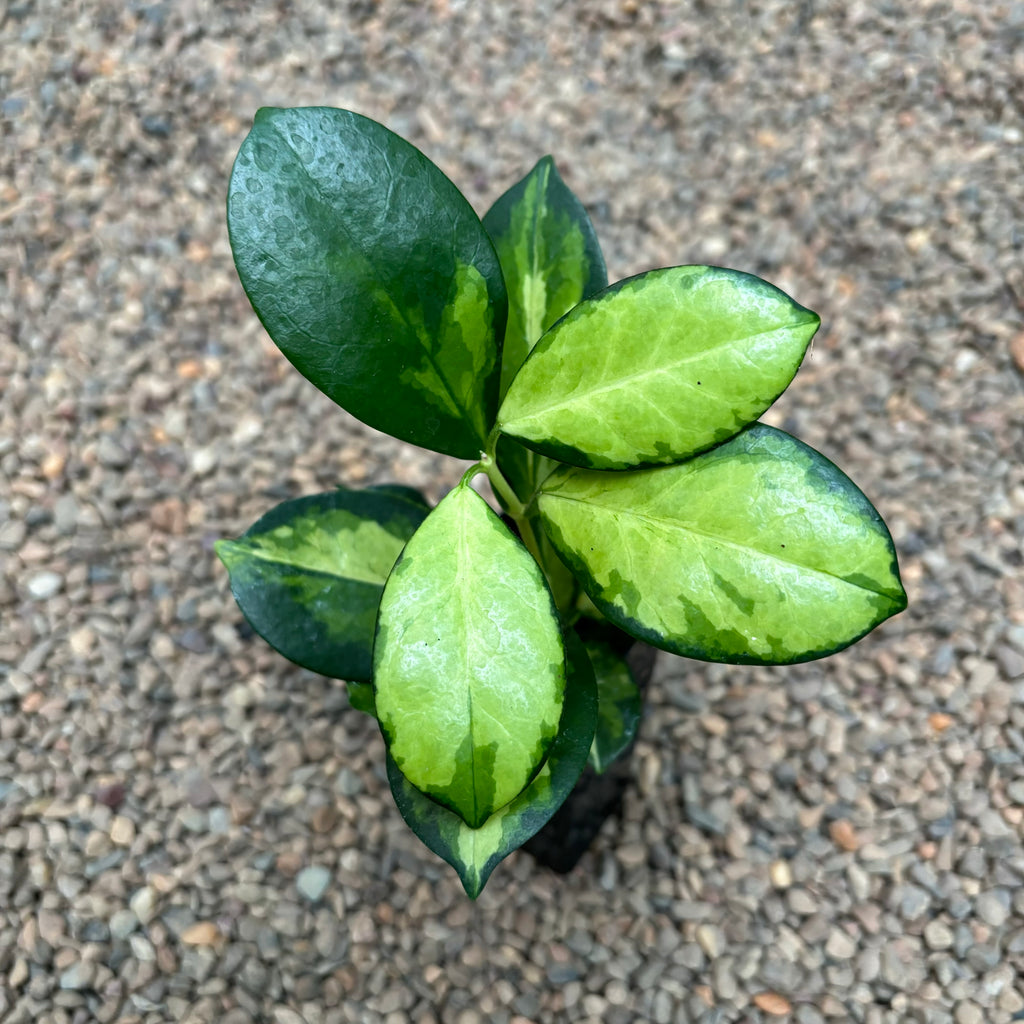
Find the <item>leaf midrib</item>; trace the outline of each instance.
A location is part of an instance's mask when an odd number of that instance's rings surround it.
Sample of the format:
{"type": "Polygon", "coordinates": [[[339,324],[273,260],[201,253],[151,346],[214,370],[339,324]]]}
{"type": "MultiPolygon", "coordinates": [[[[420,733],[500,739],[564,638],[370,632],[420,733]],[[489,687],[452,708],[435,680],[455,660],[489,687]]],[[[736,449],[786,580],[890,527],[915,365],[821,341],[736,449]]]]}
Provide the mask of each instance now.
{"type": "Polygon", "coordinates": [[[793,323],[781,324],[768,330],[729,339],[702,349],[698,352],[678,359],[670,364],[647,368],[624,377],[617,377],[613,383],[589,389],[582,393],[578,390],[565,398],[543,405],[535,405],[528,411],[501,423],[502,428],[518,422],[532,420],[549,413],[574,405],[584,403],[602,394],[625,389],[637,382],[671,373],[711,352],[724,348],[730,347],[810,324],[810,320],[802,320],[793,323]]]}
{"type": "Polygon", "coordinates": [[[322,566],[309,565],[305,561],[288,559],[278,556],[264,548],[248,545],[238,541],[229,542],[230,547],[242,553],[244,557],[292,569],[338,581],[352,581],[382,587],[387,577],[355,572],[327,570],[322,566]]]}
{"type": "Polygon", "coordinates": [[[886,591],[862,586],[851,582],[843,577],[824,569],[820,569],[762,549],[743,544],[710,532],[693,528],[655,516],[634,511],[624,511],[614,510],[583,499],[548,492],[542,495],[541,502],[544,497],[585,505],[591,512],[601,512],[613,518],[632,518],[647,522],[662,531],[681,531],[736,550],[755,553],[763,557],[800,570],[833,579],[856,590],[874,594],[891,601],[895,598],[886,591]]]}

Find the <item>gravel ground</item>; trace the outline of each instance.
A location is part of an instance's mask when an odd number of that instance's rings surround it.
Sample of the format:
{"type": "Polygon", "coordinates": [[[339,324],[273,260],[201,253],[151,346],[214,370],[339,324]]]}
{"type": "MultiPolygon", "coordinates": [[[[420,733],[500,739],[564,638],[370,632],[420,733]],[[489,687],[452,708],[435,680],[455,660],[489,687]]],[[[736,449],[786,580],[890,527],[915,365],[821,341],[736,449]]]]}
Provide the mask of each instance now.
{"type": "Polygon", "coordinates": [[[630,1022],[899,1022],[993,1024],[1024,1019],[1024,177],[1024,3],[991,0],[666,3],[622,2],[180,2],[11,0],[0,14],[0,1014],[5,1024],[178,1021],[235,1024],[630,1022]],[[609,824],[575,873],[559,879],[518,853],[498,869],[478,904],[402,824],[384,781],[381,738],[335,684],[290,667],[244,630],[211,542],[240,532],[277,500],[345,483],[398,480],[441,495],[462,467],[375,434],[333,408],[277,356],[248,307],[231,267],[222,211],[230,163],[258,105],[348,105],[410,137],[459,183],[480,212],[547,151],[592,211],[614,279],[658,265],[708,261],[761,273],[822,314],[824,326],[794,386],[768,415],[842,464],[877,504],[896,536],[912,607],[851,650],[822,663],[776,670],[713,667],[662,657],[637,752],[638,783],[621,822],[609,824]]]}

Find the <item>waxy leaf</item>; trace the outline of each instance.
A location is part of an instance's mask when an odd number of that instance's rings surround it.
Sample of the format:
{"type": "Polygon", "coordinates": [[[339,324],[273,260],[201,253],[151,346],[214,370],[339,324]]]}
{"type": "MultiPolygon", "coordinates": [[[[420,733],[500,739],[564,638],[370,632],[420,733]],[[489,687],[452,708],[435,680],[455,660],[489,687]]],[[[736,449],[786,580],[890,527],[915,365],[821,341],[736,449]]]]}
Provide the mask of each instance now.
{"type": "Polygon", "coordinates": [[[477,829],[470,829],[461,818],[424,795],[407,780],[389,755],[387,764],[388,775],[395,801],[405,821],[428,847],[455,868],[468,895],[475,900],[498,863],[537,833],[550,819],[572,790],[585,766],[594,734],[597,712],[595,684],[588,657],[577,638],[571,635],[565,640],[568,669],[563,710],[558,733],[540,770],[524,791],[490,817],[477,829]]]}
{"type": "Polygon", "coordinates": [[[362,491],[338,490],[283,502],[256,522],[239,540],[218,540],[215,550],[228,570],[235,600],[255,631],[290,661],[326,676],[359,681],[370,680],[376,615],[384,584],[405,544],[430,511],[420,495],[408,489],[373,488],[362,491]]]}
{"type": "Polygon", "coordinates": [[[728,439],[760,416],[789,385],[819,324],[818,317],[760,278],[731,270],[700,265],[654,270],[621,282],[578,305],[542,337],[512,383],[498,414],[499,428],[544,455],[584,468],[613,469],[678,462],[728,439]]]}
{"type": "Polygon", "coordinates": [[[598,720],[588,762],[598,774],[602,774],[632,743],[636,736],[642,715],[642,697],[628,665],[621,653],[609,642],[592,635],[584,641],[595,676],[598,694],[598,720]]]}
{"type": "Polygon", "coordinates": [[[444,498],[411,539],[386,584],[380,607],[374,654],[374,686],[377,715],[391,755],[411,784],[455,812],[474,829],[523,790],[540,766],[558,729],[565,681],[563,644],[551,596],[536,561],[465,481],[444,498]]]}
{"type": "Polygon", "coordinates": [[[584,207],[560,177],[551,156],[546,156],[521,180],[496,201],[482,221],[496,248],[508,291],[509,312],[502,356],[501,392],[503,396],[514,376],[541,335],[558,319],[579,302],[607,286],[607,273],[596,234],[584,207]]]}
{"type": "Polygon", "coordinates": [[[228,193],[228,229],[236,266],[249,300],[272,338],[298,370],[333,400],[366,423],[406,441],[461,458],[477,458],[489,432],[498,402],[500,340],[506,316],[506,295],[497,257],[479,218],[449,179],[416,148],[374,121],[348,111],[319,107],[260,110],[235,162],[228,193]]]}
{"type": "Polygon", "coordinates": [[[737,663],[785,664],[810,660],[842,649],[906,606],[892,540],[878,513],[850,480],[822,455],[782,431],[757,424],[722,446],[677,466],[618,474],[568,469],[556,471],[545,483],[538,503],[545,529],[600,611],[619,628],[676,654],[704,660],[737,663]]]}

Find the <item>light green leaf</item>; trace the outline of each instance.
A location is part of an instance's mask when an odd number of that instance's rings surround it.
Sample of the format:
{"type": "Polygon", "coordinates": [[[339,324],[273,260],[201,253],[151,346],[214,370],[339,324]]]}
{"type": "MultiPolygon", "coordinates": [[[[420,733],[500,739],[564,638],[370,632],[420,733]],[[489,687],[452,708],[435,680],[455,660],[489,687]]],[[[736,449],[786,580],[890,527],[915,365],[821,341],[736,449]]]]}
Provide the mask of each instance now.
{"type": "Polygon", "coordinates": [[[498,413],[499,428],[544,455],[581,467],[613,469],[678,462],[727,439],[759,417],[789,385],[819,324],[819,318],[767,282],[747,274],[715,267],[685,266],[652,271],[623,281],[578,305],[543,336],[515,378],[498,413]]]}
{"type": "Polygon", "coordinates": [[[377,715],[392,757],[412,784],[458,814],[474,828],[523,790],[542,762],[558,729],[565,680],[563,647],[553,602],[538,565],[478,494],[463,482],[444,498],[411,539],[386,584],[380,608],[374,654],[374,684],[377,715]]]}
{"type": "Polygon", "coordinates": [[[240,279],[261,321],[286,356],[313,384],[359,419],[398,438],[461,458],[477,458],[491,427],[498,401],[500,341],[508,308],[503,280],[494,248],[472,208],[446,176],[417,149],[376,122],[348,111],[318,107],[260,110],[235,162],[228,192],[228,233],[240,279]]]}
{"type": "Polygon", "coordinates": [[[807,661],[842,649],[906,606],[891,538],[879,515],[853,483],[822,455],[781,431],[757,424],[722,446],[677,466],[618,474],[568,469],[556,471],[547,481],[538,500],[544,527],[599,609],[618,627],[676,654],[715,662],[779,664],[807,661]]]}
{"type": "Polygon", "coordinates": [[[406,541],[412,536],[429,511],[421,496],[412,490],[370,489],[363,491],[337,490],[284,502],[262,517],[238,540],[219,540],[214,548],[228,570],[235,600],[255,631],[290,661],[334,679],[369,680],[376,615],[384,584],[406,541]]]}
{"type": "Polygon", "coordinates": [[[501,392],[503,396],[515,374],[544,331],[580,301],[607,286],[606,269],[594,228],[582,204],[562,180],[550,155],[545,157],[520,181],[499,198],[482,220],[497,250],[508,291],[509,311],[502,358],[501,392]]]}
{"type": "Polygon", "coordinates": [[[578,639],[570,634],[566,642],[568,672],[563,709],[558,733],[543,765],[528,787],[511,802],[489,817],[478,830],[469,828],[461,818],[424,795],[407,780],[389,755],[387,764],[388,775],[395,801],[405,821],[428,847],[455,868],[468,895],[475,899],[480,893],[497,864],[533,836],[546,824],[568,796],[584,768],[593,738],[597,714],[596,690],[590,662],[578,639]]]}

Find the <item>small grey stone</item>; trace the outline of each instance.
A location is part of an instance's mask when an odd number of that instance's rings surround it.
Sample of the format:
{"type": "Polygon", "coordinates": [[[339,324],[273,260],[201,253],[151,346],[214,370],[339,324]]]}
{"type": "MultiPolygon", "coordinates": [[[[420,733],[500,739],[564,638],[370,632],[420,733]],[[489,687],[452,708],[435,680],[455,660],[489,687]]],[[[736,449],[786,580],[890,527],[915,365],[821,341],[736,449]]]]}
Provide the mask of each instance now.
{"type": "Polygon", "coordinates": [[[97,460],[105,467],[113,469],[123,469],[127,467],[131,460],[127,450],[107,435],[103,435],[100,439],[96,451],[97,460]]]}
{"type": "Polygon", "coordinates": [[[930,905],[930,896],[923,888],[908,884],[903,886],[900,896],[900,916],[907,921],[913,921],[921,917],[930,905]]]}
{"type": "Polygon", "coordinates": [[[362,780],[351,768],[344,766],[339,771],[335,780],[335,786],[338,792],[343,795],[349,797],[353,797],[361,793],[364,787],[362,780]]]}
{"type": "Polygon", "coordinates": [[[1015,680],[1024,674],[1024,655],[1010,646],[1001,645],[995,648],[995,656],[1004,677],[1011,680],[1015,680]]]}
{"type": "Polygon", "coordinates": [[[975,902],[975,909],[981,919],[987,924],[996,928],[1002,927],[1006,923],[1010,909],[1010,895],[1008,891],[1001,889],[991,889],[980,893],[975,902]]]}
{"type": "Polygon", "coordinates": [[[846,931],[840,928],[833,928],[826,943],[825,952],[831,958],[839,960],[847,960],[853,958],[857,951],[857,942],[846,931]]]}
{"type": "Polygon", "coordinates": [[[299,893],[306,899],[312,902],[316,902],[322,897],[331,881],[331,873],[326,867],[319,865],[312,865],[301,870],[296,877],[296,886],[299,893]]]}
{"type": "Polygon", "coordinates": [[[156,910],[157,896],[156,890],[149,886],[144,886],[135,892],[130,899],[129,905],[139,922],[144,925],[149,923],[152,919],[156,910]]]}
{"type": "Polygon", "coordinates": [[[156,951],[149,939],[145,935],[136,932],[130,935],[129,939],[129,943],[133,956],[142,963],[155,961],[156,957],[156,951]]]}
{"type": "Polygon", "coordinates": [[[63,494],[54,502],[54,523],[59,534],[66,536],[74,533],[77,526],[79,511],[77,503],[73,495],[69,494],[63,494]]]}
{"type": "Polygon", "coordinates": [[[186,797],[190,805],[194,808],[204,809],[220,802],[218,793],[203,773],[194,770],[187,773],[185,780],[186,797]]]}
{"type": "Polygon", "coordinates": [[[547,976],[548,980],[552,985],[561,986],[580,979],[580,971],[574,964],[555,962],[550,964],[547,969],[547,976]]]}
{"type": "Polygon", "coordinates": [[[960,859],[957,867],[958,873],[970,878],[984,879],[988,873],[987,861],[984,851],[979,847],[969,847],[960,859]]]}
{"type": "Polygon", "coordinates": [[[923,937],[926,944],[931,950],[944,950],[952,947],[954,940],[953,931],[943,922],[937,919],[929,922],[924,928],[923,937]]]}
{"type": "Polygon", "coordinates": [[[89,961],[77,961],[64,970],[61,974],[59,980],[59,987],[64,990],[78,991],[90,989],[96,974],[96,964],[89,961]]]}
{"type": "Polygon", "coordinates": [[[973,944],[966,951],[966,959],[969,965],[979,972],[986,972],[995,968],[1001,961],[1001,954],[998,945],[987,944],[973,944]]]}
{"type": "Polygon", "coordinates": [[[230,830],[231,822],[229,809],[221,804],[208,809],[208,829],[211,834],[220,835],[226,834],[230,830]]]}
{"type": "Polygon", "coordinates": [[[138,927],[139,923],[135,913],[131,909],[123,908],[116,911],[110,918],[109,926],[111,937],[116,940],[123,941],[138,927]]]}
{"type": "Polygon", "coordinates": [[[26,585],[29,596],[34,600],[41,601],[50,599],[60,591],[64,583],[64,576],[54,571],[44,570],[31,576],[26,585]]]}

